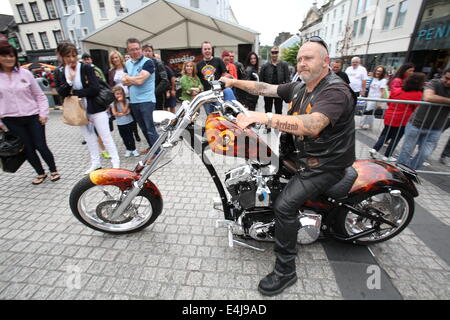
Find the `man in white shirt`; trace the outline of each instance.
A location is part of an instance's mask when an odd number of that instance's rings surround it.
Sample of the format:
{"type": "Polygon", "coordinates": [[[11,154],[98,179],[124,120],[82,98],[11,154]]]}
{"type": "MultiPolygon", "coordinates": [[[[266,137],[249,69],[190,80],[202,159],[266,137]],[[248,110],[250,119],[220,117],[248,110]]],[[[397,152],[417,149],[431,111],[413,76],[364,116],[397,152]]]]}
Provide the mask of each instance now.
{"type": "Polygon", "coordinates": [[[367,78],[368,80],[367,72],[366,68],[360,65],[360,57],[353,57],[351,61],[351,65],[345,71],[349,78],[350,82],[350,86],[357,96],[365,96],[366,84],[367,78]]]}

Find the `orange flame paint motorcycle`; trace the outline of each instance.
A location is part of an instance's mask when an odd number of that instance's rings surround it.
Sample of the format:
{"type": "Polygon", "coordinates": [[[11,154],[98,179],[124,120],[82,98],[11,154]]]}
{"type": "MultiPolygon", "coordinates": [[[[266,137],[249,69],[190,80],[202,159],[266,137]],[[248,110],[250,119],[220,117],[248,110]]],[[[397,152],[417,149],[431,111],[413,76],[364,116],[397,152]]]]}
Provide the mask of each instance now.
{"type": "MultiPolygon", "coordinates": [[[[99,231],[118,234],[136,232],[152,224],[162,212],[163,202],[161,193],[149,179],[166,153],[182,140],[186,141],[201,158],[215,184],[221,199],[214,202],[214,208],[223,211],[224,219],[217,221],[217,226],[227,227],[229,246],[237,244],[257,250],[262,250],[249,244],[243,240],[274,241],[274,215],[272,206],[288,181],[299,170],[293,162],[281,155],[275,154],[253,129],[241,129],[235,124],[236,115],[247,110],[237,101],[223,101],[223,83],[212,81],[212,89],[197,95],[191,103],[184,102],[172,119],[165,121],[161,135],[156,143],[134,170],[118,169],[103,169],[95,171],[81,179],[74,187],[70,196],[70,207],[76,218],[89,227],[99,231]],[[224,184],[220,179],[214,167],[203,152],[209,147],[214,153],[227,156],[245,158],[246,164],[225,172],[224,184]],[[209,115],[204,128],[198,128],[194,124],[202,104],[217,102],[216,112],[209,115]]],[[[300,227],[298,233],[298,242],[302,244],[312,243],[321,236],[361,244],[369,244],[387,240],[399,234],[411,221],[414,211],[414,198],[419,194],[413,182],[420,183],[415,171],[401,165],[394,166],[378,160],[356,160],[352,167],[347,168],[345,177],[319,197],[307,201],[299,211],[300,227]]]]}

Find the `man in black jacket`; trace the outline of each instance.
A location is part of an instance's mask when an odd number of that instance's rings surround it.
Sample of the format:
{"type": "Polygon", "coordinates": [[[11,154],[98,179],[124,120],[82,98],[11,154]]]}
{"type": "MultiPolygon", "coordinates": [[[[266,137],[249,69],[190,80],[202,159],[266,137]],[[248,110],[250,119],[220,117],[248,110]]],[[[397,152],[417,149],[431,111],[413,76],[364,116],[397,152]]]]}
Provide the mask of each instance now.
{"type": "Polygon", "coordinates": [[[307,200],[318,196],[342,179],[346,168],[352,165],[355,159],[354,112],[356,97],[348,85],[329,70],[329,59],[327,45],[319,37],[314,37],[302,45],[297,56],[297,68],[303,83],[294,82],[280,85],[276,85],[259,82],[222,78],[228,88],[233,86],[254,94],[280,98],[289,103],[288,115],[282,115],[249,111],[248,116],[241,113],[237,118],[237,124],[243,129],[255,122],[278,129],[291,137],[295,150],[292,155],[299,166],[298,173],[292,177],[274,203],[275,223],[275,242],[274,249],[276,257],[274,271],[259,282],[258,290],[265,295],[273,295],[278,294],[297,281],[295,261],[297,254],[297,235],[299,228],[298,211],[307,200]]]}
{"type": "MultiPolygon", "coordinates": [[[[279,48],[275,46],[271,50],[271,61],[266,63],[261,67],[260,74],[260,81],[266,83],[275,85],[289,83],[290,81],[290,75],[288,66],[287,62],[279,60],[279,48]]],[[[275,114],[282,114],[282,99],[275,97],[264,97],[265,105],[265,109],[266,113],[271,112],[274,104],[275,104],[275,114]]],[[[267,129],[270,131],[270,128],[267,129]]]]}
{"type": "Polygon", "coordinates": [[[156,67],[155,78],[155,86],[156,106],[156,110],[163,110],[165,103],[165,95],[167,90],[170,89],[170,85],[167,73],[164,65],[161,60],[156,59],[154,52],[154,47],[149,44],[145,44],[142,48],[144,56],[151,59],[156,67]]]}

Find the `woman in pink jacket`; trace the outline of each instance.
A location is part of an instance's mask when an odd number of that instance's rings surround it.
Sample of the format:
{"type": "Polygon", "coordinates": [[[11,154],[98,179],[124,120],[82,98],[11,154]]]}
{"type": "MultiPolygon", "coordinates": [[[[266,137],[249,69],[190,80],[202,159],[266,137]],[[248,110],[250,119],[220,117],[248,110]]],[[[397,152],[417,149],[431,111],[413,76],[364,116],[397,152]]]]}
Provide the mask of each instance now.
{"type": "MultiPolygon", "coordinates": [[[[390,141],[383,158],[384,161],[396,161],[396,159],[392,157],[393,152],[404,133],[406,125],[417,106],[414,104],[388,103],[388,107],[384,115],[384,127],[376,143],[369,152],[372,158],[378,158],[378,152],[386,141],[390,141]]],[[[425,80],[425,75],[421,73],[413,73],[404,81],[402,87],[392,89],[389,98],[393,100],[398,100],[421,101],[423,95],[422,91],[425,80]]]]}
{"type": "Polygon", "coordinates": [[[10,131],[21,138],[25,146],[25,151],[27,159],[37,173],[37,177],[31,181],[33,185],[41,184],[48,177],[36,152],[37,149],[50,169],[50,181],[56,181],[60,179],[60,175],[57,170],[55,163],[54,157],[47,145],[45,135],[45,125],[48,119],[49,110],[48,101],[30,71],[19,67],[18,62],[17,50],[7,42],[0,42],[0,129],[10,131]]]}

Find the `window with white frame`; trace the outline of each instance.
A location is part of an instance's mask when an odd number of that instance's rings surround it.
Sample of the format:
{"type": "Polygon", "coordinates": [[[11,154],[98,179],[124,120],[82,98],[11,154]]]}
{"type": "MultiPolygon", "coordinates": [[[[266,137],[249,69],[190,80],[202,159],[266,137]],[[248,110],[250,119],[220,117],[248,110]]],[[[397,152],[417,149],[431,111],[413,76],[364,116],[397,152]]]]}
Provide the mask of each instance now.
{"type": "Polygon", "coordinates": [[[64,40],[63,37],[61,30],[56,30],[56,31],[54,30],[53,32],[56,43],[59,44],[64,40]]]}
{"type": "Polygon", "coordinates": [[[355,20],[354,22],[352,34],[352,37],[356,37],[359,23],[359,20],[355,20]]]}
{"type": "Polygon", "coordinates": [[[341,15],[344,15],[345,11],[345,4],[343,4],[341,8],[341,15]]]}
{"type": "Polygon", "coordinates": [[[25,23],[29,22],[25,9],[24,5],[23,4],[19,4],[15,7],[17,7],[20,17],[23,23],[25,23]]]}
{"type": "Polygon", "coordinates": [[[50,19],[54,19],[58,18],[53,1],[54,0],[44,0],[48,15],[50,19]]]}
{"type": "Polygon", "coordinates": [[[357,4],[356,15],[359,15],[365,12],[366,10],[367,4],[367,0],[358,0],[357,4]]]}
{"type": "Polygon", "coordinates": [[[395,28],[396,27],[402,26],[405,20],[406,15],[407,11],[407,7],[408,1],[406,0],[400,3],[396,20],[395,24],[395,28]]]}
{"type": "Polygon", "coordinates": [[[51,48],[50,45],[49,38],[48,40],[47,33],[45,32],[39,32],[39,33],[44,50],[45,49],[49,49],[51,48]]]}
{"type": "Polygon", "coordinates": [[[338,34],[341,34],[342,30],[342,21],[343,20],[339,21],[338,34]]]}
{"type": "Polygon", "coordinates": [[[107,19],[107,14],[105,5],[105,1],[103,0],[98,0],[98,3],[100,11],[100,15],[102,19],[107,19]]]}
{"type": "Polygon", "coordinates": [[[42,19],[38,6],[36,2],[31,2],[30,5],[35,21],[41,21],[42,19]]]}
{"type": "Polygon", "coordinates": [[[394,6],[391,6],[386,8],[385,16],[383,24],[383,30],[387,30],[389,29],[392,18],[394,11],[394,6]]]}
{"type": "Polygon", "coordinates": [[[82,32],[83,36],[87,36],[89,32],[88,28],[84,27],[83,29],[82,27],[82,32]]]}
{"type": "Polygon", "coordinates": [[[194,8],[199,8],[199,0],[190,0],[190,6],[194,8]]]}
{"type": "Polygon", "coordinates": [[[83,2],[82,0],[78,0],[76,1],[77,5],[78,8],[80,13],[84,13],[84,7],[83,2]]]}
{"type": "Polygon", "coordinates": [[[30,46],[32,51],[38,50],[38,48],[36,40],[34,36],[34,34],[30,33],[31,34],[27,34],[27,37],[29,41],[30,46]]]}
{"type": "Polygon", "coordinates": [[[68,0],[62,0],[64,14],[66,15],[70,14],[68,12],[68,0]]]}
{"type": "Polygon", "coordinates": [[[364,34],[366,26],[367,17],[362,17],[364,18],[361,18],[360,28],[359,35],[360,36],[362,36],[364,34]]]}
{"type": "Polygon", "coordinates": [[[77,38],[74,30],[72,28],[70,31],[69,29],[70,38],[73,43],[78,47],[78,38],[77,38]]]}

